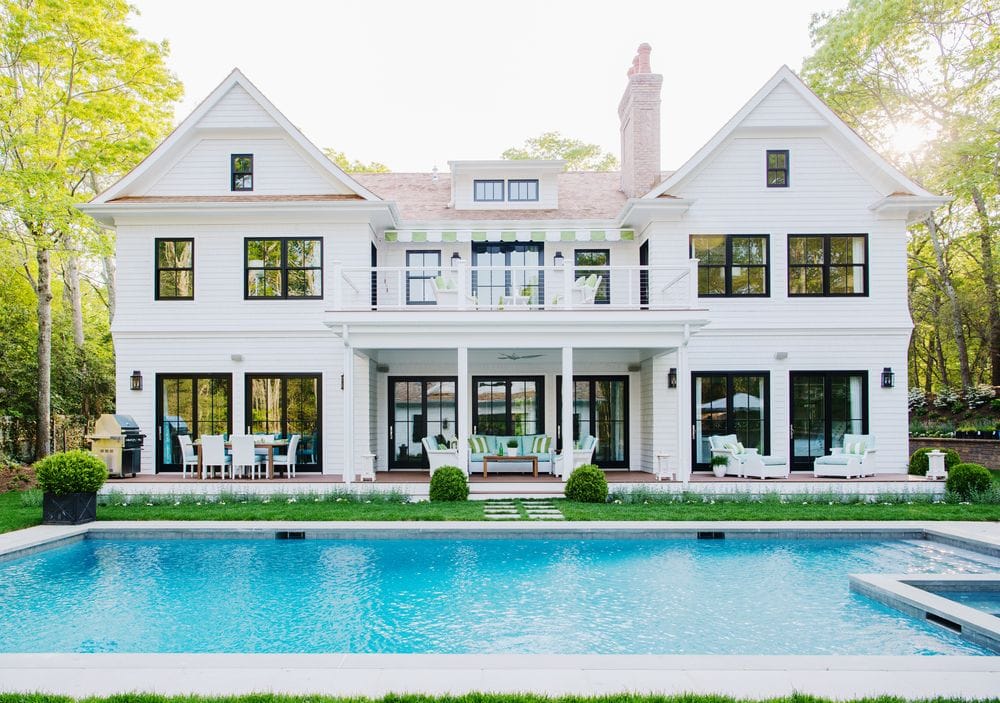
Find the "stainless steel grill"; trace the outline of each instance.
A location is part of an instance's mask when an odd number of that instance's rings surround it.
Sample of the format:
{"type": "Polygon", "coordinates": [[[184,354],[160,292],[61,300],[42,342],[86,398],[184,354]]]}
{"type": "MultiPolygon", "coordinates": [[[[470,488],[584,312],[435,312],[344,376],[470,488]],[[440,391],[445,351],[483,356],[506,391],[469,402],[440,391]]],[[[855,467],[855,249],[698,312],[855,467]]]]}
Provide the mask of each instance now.
{"type": "Polygon", "coordinates": [[[141,433],[138,425],[130,415],[102,414],[95,424],[94,433],[87,438],[91,443],[92,452],[104,461],[108,468],[109,476],[115,478],[133,477],[140,470],[141,460],[141,450],[146,435],[141,433]]]}

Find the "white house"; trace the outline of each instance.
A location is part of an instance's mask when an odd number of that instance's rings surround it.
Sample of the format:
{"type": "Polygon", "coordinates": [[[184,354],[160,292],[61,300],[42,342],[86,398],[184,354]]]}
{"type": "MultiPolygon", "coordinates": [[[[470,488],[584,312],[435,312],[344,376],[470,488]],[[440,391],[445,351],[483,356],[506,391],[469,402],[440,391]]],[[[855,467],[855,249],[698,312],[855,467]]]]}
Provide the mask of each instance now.
{"type": "MultiPolygon", "coordinates": [[[[606,470],[652,471],[658,453],[667,453],[683,474],[709,470],[708,435],[736,434],[746,446],[790,459],[792,471],[808,470],[850,431],[877,436],[879,472],[904,472],[907,457],[906,356],[911,327],[906,288],[906,226],[943,202],[887,164],[785,66],[693,157],[674,173],[660,171],[660,76],[649,71],[649,46],[642,45],[630,71],[621,103],[621,173],[567,172],[559,161],[451,161],[449,172],[347,175],[323,155],[238,70],[234,70],[146,160],[83,209],[117,232],[118,300],[114,325],[118,412],[133,416],[147,433],[142,472],[179,471],[178,434],[244,433],[300,434],[298,471],[340,475],[352,482],[365,455],[375,455],[378,471],[427,470],[422,438],[458,439],[458,465],[470,466],[470,437],[550,436],[559,450],[565,437],[597,437],[594,461],[606,470]],[[884,388],[884,369],[900,379],[884,388]]],[[[688,109],[682,95],[667,97],[672,109],[688,109]]]]}

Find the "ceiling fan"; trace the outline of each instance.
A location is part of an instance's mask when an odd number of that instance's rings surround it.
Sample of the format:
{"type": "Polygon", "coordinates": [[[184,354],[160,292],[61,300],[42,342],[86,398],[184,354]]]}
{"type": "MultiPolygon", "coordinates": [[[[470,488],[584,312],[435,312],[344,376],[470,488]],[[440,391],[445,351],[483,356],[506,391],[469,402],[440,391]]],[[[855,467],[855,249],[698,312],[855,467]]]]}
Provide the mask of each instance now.
{"type": "Polygon", "coordinates": [[[536,354],[520,355],[515,352],[510,353],[502,353],[498,354],[498,359],[516,361],[524,359],[531,359],[541,357],[545,354],[536,354]]]}

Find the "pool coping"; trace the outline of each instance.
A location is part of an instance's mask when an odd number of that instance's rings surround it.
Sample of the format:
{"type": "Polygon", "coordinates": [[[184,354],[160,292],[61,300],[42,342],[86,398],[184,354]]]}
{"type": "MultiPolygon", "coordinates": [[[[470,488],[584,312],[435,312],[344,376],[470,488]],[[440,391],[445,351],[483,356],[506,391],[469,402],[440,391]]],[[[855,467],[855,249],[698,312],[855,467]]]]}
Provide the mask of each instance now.
{"type": "MultiPolygon", "coordinates": [[[[842,699],[889,694],[910,698],[941,696],[991,698],[1000,690],[1000,656],[722,655],[476,655],[286,654],[0,654],[0,691],[21,692],[37,691],[80,696],[142,691],[172,695],[189,694],[215,695],[266,692],[380,696],[394,692],[445,694],[476,692],[537,692],[555,695],[627,692],[658,693],[710,693],[755,698],[786,696],[796,692],[842,699]]],[[[479,522],[255,522],[121,521],[68,527],[40,526],[0,535],[0,562],[87,537],[132,536],[198,538],[218,536],[272,538],[277,531],[305,532],[307,537],[437,538],[458,533],[465,537],[527,536],[561,538],[665,537],[697,539],[699,532],[723,533],[742,538],[860,538],[925,539],[1000,557],[1000,523],[900,521],[828,522],[803,521],[495,523],[479,522]]],[[[952,577],[926,575],[938,582],[952,577]]],[[[901,577],[913,583],[913,574],[901,577]]]]}

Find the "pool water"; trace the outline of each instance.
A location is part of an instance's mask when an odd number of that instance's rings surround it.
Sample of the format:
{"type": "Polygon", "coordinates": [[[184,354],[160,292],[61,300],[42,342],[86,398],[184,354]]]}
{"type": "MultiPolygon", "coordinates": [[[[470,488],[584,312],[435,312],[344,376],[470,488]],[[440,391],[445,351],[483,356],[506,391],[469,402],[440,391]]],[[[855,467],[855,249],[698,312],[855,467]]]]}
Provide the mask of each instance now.
{"type": "Polygon", "coordinates": [[[995,616],[1000,618],[1000,590],[964,591],[956,591],[932,590],[935,594],[949,599],[970,607],[995,616]]]}
{"type": "Polygon", "coordinates": [[[948,631],[907,616],[849,591],[848,573],[984,573],[997,570],[997,560],[924,541],[607,539],[453,539],[374,540],[90,539],[0,564],[0,652],[503,653],[614,654],[989,654],[948,631]]]}

